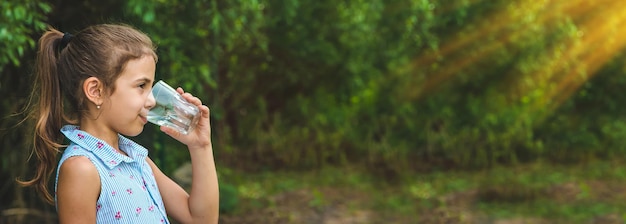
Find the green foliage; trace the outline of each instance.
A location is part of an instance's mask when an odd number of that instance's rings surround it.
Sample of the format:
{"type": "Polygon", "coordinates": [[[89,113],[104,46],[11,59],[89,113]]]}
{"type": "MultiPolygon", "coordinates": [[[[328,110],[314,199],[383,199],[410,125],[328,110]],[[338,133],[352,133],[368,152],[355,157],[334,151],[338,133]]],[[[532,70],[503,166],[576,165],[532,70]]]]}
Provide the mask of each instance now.
{"type": "MultiPolygon", "coordinates": [[[[27,168],[31,163],[26,162],[29,156],[28,150],[32,145],[29,141],[32,137],[31,129],[33,122],[19,122],[26,116],[21,112],[28,101],[28,96],[32,80],[28,75],[30,71],[29,63],[32,59],[36,41],[33,37],[45,29],[46,16],[51,10],[50,4],[34,0],[19,1],[15,0],[0,1],[0,60],[0,107],[0,154],[2,154],[0,161],[0,179],[4,180],[0,186],[0,198],[4,201],[0,205],[0,210],[12,207],[25,207],[29,201],[37,196],[32,190],[20,188],[16,189],[14,179],[22,178],[29,173],[27,168]]],[[[41,208],[45,206],[35,205],[34,208],[41,208]]],[[[0,222],[5,221],[4,217],[0,217],[0,222]]]]}
{"type": "Polygon", "coordinates": [[[292,1],[278,3],[267,1],[160,1],[156,2],[128,1],[124,13],[159,43],[159,76],[199,94],[212,107],[218,150],[233,166],[262,168],[273,167],[304,168],[355,162],[380,167],[380,174],[400,173],[407,169],[457,166],[464,167],[484,167],[530,161],[540,158],[559,160],[584,160],[591,156],[610,156],[621,152],[621,125],[613,122],[621,109],[618,96],[613,93],[625,79],[611,74],[622,72],[617,65],[618,57],[598,71],[577,65],[586,62],[566,53],[586,41],[580,34],[585,28],[575,15],[555,12],[547,15],[543,7],[563,8],[566,3],[533,3],[498,1],[344,1],[292,1]],[[560,87],[570,74],[578,74],[584,86],[559,100],[560,87]],[[596,109],[587,113],[579,107],[587,101],[596,109]],[[256,161],[253,165],[237,158],[256,161]],[[596,116],[603,117],[602,122],[597,122],[596,116]]]}
{"type": "Polygon", "coordinates": [[[34,0],[21,1],[13,0],[8,0],[0,2],[0,10],[3,14],[0,14],[0,48],[4,50],[0,54],[0,69],[10,63],[17,66],[20,66],[20,58],[24,55],[25,51],[31,50],[35,47],[36,41],[31,37],[46,28],[45,21],[45,15],[51,11],[51,6],[47,3],[34,0]]]}
{"type": "Polygon", "coordinates": [[[230,213],[234,212],[239,205],[239,199],[237,189],[236,187],[230,184],[224,183],[220,183],[219,188],[220,196],[220,200],[219,207],[220,213],[230,213]]]}

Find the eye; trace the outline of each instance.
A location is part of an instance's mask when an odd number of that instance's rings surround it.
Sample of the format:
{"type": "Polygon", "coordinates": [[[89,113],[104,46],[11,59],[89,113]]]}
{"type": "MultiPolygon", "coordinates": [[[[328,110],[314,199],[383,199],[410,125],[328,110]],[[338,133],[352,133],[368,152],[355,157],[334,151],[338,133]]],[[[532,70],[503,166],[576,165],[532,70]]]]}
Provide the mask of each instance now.
{"type": "Polygon", "coordinates": [[[138,85],[140,86],[139,87],[143,89],[144,88],[147,86],[146,83],[142,83],[138,85]]]}

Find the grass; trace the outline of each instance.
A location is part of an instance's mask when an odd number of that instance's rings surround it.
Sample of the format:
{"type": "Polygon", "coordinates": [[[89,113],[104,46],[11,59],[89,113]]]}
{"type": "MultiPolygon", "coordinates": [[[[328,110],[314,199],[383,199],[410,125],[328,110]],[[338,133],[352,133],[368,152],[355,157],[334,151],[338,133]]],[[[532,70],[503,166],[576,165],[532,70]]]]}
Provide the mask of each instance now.
{"type": "Polygon", "coordinates": [[[400,181],[391,182],[353,167],[328,167],[320,170],[247,173],[225,169],[220,170],[220,184],[235,186],[238,200],[236,207],[222,215],[222,223],[247,223],[252,222],[277,223],[296,223],[327,218],[342,219],[342,214],[347,217],[364,216],[363,220],[351,223],[377,223],[385,221],[395,223],[433,222],[464,223],[488,223],[497,220],[533,220],[539,223],[588,223],[595,219],[609,218],[620,223],[626,220],[626,167],[621,166],[622,160],[592,161],[580,164],[562,165],[544,162],[476,171],[442,171],[427,173],[403,173],[400,181]],[[243,214],[258,216],[259,220],[249,217],[247,222],[235,218],[243,214]],[[275,217],[273,221],[266,217],[275,217]]]}

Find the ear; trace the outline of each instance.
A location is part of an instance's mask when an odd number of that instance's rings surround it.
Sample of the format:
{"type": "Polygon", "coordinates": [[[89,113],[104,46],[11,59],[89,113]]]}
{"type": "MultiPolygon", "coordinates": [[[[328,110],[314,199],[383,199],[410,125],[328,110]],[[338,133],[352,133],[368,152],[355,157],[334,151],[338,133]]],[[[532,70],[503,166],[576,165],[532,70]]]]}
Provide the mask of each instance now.
{"type": "Polygon", "coordinates": [[[102,105],[103,101],[103,84],[98,78],[94,77],[88,77],[83,83],[83,91],[87,99],[97,106],[98,106],[102,105]]]}

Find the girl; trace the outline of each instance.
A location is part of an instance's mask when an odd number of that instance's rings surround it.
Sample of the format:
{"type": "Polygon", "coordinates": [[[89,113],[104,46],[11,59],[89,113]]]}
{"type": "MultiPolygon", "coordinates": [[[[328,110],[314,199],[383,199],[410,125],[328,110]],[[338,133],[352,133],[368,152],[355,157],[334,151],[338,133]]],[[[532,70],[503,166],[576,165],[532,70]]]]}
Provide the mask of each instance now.
{"type": "Polygon", "coordinates": [[[37,169],[33,179],[21,183],[27,186],[34,186],[50,204],[55,202],[60,223],[168,223],[168,216],[181,223],[218,223],[218,185],[210,135],[209,109],[197,98],[179,88],[177,90],[185,99],[199,107],[202,115],[196,128],[185,136],[171,128],[161,127],[164,132],[187,146],[192,160],[193,179],[190,195],[162,172],[147,155],[148,150],[123,136],[135,136],[141,133],[146,122],[147,111],[156,104],[150,89],[154,81],[157,56],[151,40],[144,34],[126,25],[95,25],[78,32],[74,36],[51,29],[40,38],[35,70],[39,87],[39,103],[34,114],[37,118],[34,141],[34,152],[37,158],[37,169]],[[54,200],[47,187],[48,180],[56,164],[56,157],[63,141],[63,135],[71,143],[66,147],[58,164],[54,200]]]}

